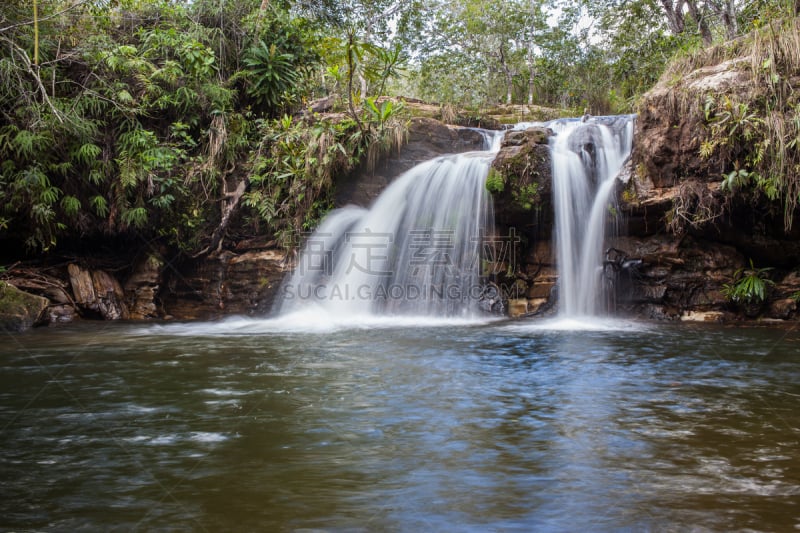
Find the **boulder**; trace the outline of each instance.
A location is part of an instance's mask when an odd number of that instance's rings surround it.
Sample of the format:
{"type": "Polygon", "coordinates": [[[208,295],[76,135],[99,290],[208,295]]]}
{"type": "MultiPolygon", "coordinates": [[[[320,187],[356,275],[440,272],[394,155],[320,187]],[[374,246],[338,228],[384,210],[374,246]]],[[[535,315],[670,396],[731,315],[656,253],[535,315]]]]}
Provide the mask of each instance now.
{"type": "Polygon", "coordinates": [[[360,168],[337,182],[335,205],[339,207],[349,204],[368,207],[395,178],[418,164],[438,156],[443,155],[483,149],[486,141],[484,136],[479,129],[447,125],[432,118],[416,117],[410,122],[407,142],[398,153],[381,161],[374,169],[360,168]]]}
{"type": "Polygon", "coordinates": [[[130,319],[146,319],[157,318],[159,314],[156,300],[162,281],[163,260],[156,255],[150,254],[135,264],[133,272],[124,285],[125,298],[129,309],[130,319]]]}
{"type": "Polygon", "coordinates": [[[508,313],[510,317],[515,318],[523,316],[527,314],[529,310],[528,307],[528,300],[523,298],[516,299],[508,299],[508,313]]]}
{"type": "Polygon", "coordinates": [[[5,282],[0,280],[0,330],[20,332],[30,328],[38,323],[49,303],[46,298],[24,292],[5,282]]]}
{"type": "Polygon", "coordinates": [[[90,316],[94,315],[107,320],[116,320],[130,318],[125,300],[124,292],[118,280],[107,272],[102,270],[90,270],[73,263],[68,265],[67,269],[75,302],[82,311],[90,316]]]}
{"type": "Polygon", "coordinates": [[[554,134],[550,129],[542,127],[532,127],[525,130],[513,130],[506,133],[487,180],[487,188],[492,194],[494,202],[496,223],[502,228],[514,228],[527,239],[532,242],[541,238],[549,239],[552,232],[553,209],[551,200],[552,188],[552,176],[549,138],[554,134]]]}

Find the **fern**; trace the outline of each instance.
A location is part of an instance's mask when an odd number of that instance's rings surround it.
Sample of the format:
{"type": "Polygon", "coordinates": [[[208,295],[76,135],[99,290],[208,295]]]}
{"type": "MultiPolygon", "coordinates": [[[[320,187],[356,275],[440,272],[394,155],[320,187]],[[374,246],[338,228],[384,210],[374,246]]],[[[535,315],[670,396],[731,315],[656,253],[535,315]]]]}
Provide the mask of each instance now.
{"type": "Polygon", "coordinates": [[[50,187],[50,181],[47,175],[43,172],[41,168],[37,166],[33,166],[27,168],[21,172],[19,183],[22,186],[32,189],[44,189],[50,187]]]}
{"type": "Polygon", "coordinates": [[[32,205],[31,210],[31,214],[36,223],[42,226],[48,227],[50,222],[54,219],[55,213],[50,205],[46,204],[37,203],[32,205]]]}
{"type": "Polygon", "coordinates": [[[63,210],[66,215],[70,216],[74,216],[78,214],[81,208],[81,203],[79,199],[75,197],[70,195],[65,195],[62,199],[60,203],[63,210]]]}
{"type": "Polygon", "coordinates": [[[90,203],[96,214],[101,217],[105,217],[109,211],[106,199],[103,196],[97,195],[90,198],[90,203]]]}
{"type": "Polygon", "coordinates": [[[36,155],[40,154],[48,148],[49,140],[45,134],[37,133],[27,130],[20,130],[13,139],[12,144],[12,150],[19,158],[26,159],[34,159],[36,155]]]}
{"type": "Polygon", "coordinates": [[[166,209],[173,203],[175,199],[172,194],[165,194],[157,196],[150,199],[150,203],[154,206],[160,209],[166,209]]]}
{"type": "Polygon", "coordinates": [[[96,186],[103,182],[105,179],[105,175],[99,169],[95,168],[95,169],[90,170],[87,177],[90,183],[96,186]]]}
{"type": "Polygon", "coordinates": [[[130,226],[140,229],[146,226],[148,219],[148,215],[147,210],[143,207],[138,207],[123,211],[122,216],[123,225],[130,226]]]}
{"type": "Polygon", "coordinates": [[[55,204],[60,196],[62,191],[56,187],[51,186],[46,188],[39,194],[39,198],[42,203],[49,206],[55,204]]]}
{"type": "Polygon", "coordinates": [[[89,165],[101,155],[102,151],[100,147],[91,143],[87,143],[80,146],[75,152],[72,158],[77,162],[84,165],[89,165]]]}

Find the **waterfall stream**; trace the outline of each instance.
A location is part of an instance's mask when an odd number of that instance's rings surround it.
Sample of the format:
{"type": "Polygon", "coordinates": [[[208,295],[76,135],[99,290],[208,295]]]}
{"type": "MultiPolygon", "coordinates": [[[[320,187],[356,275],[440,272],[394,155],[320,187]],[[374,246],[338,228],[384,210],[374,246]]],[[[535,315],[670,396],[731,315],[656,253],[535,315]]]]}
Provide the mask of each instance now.
{"type": "Polygon", "coordinates": [[[282,286],[278,311],[282,314],[315,307],[333,315],[368,315],[381,314],[449,317],[470,317],[478,314],[477,304],[482,288],[480,277],[482,236],[492,232],[493,212],[485,181],[489,169],[499,147],[500,132],[485,132],[486,150],[439,157],[416,166],[398,178],[380,195],[369,209],[350,206],[332,212],[306,241],[293,275],[282,286]]]}
{"type": "Polygon", "coordinates": [[[553,200],[555,212],[555,236],[559,277],[559,314],[568,317],[590,317],[600,315],[605,309],[606,296],[603,275],[603,246],[607,230],[606,220],[614,216],[611,196],[617,176],[631,152],[634,120],[633,116],[590,118],[584,121],[557,121],[549,126],[557,133],[551,140],[553,179],[553,200]]]}
{"type": "MultiPolygon", "coordinates": [[[[480,315],[479,302],[484,286],[481,274],[483,236],[493,234],[493,206],[485,185],[486,176],[499,148],[503,133],[483,131],[486,146],[484,151],[442,156],[416,166],[395,180],[368,209],[350,206],[333,211],[305,243],[292,276],[283,283],[276,308],[281,315],[314,308],[332,316],[396,315],[442,317],[472,317],[480,315]]],[[[604,309],[603,248],[615,179],[631,151],[634,116],[557,120],[542,124],[519,124],[517,130],[533,125],[550,127],[555,134],[551,139],[555,220],[556,261],[559,272],[559,313],[566,317],[598,316],[604,309]]]]}

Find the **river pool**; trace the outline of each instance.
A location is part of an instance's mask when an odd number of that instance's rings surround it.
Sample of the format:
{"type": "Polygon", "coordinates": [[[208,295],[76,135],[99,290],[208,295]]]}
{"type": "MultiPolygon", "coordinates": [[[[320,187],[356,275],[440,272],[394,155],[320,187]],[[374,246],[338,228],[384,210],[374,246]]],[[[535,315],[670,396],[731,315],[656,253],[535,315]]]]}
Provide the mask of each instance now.
{"type": "Polygon", "coordinates": [[[364,318],[346,323],[289,317],[277,320],[231,319],[216,323],[134,324],[87,323],[4,336],[0,363],[0,528],[9,530],[382,531],[783,531],[800,529],[800,332],[789,329],[657,324],[617,321],[586,324],[559,321],[483,322],[364,318]]]}

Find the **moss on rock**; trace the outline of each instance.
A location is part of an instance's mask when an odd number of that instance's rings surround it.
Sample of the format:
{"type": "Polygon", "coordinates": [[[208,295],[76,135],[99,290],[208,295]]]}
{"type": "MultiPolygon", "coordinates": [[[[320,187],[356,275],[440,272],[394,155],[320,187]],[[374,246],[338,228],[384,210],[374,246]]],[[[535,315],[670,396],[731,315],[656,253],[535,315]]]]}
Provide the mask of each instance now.
{"type": "Polygon", "coordinates": [[[549,199],[552,177],[550,153],[548,143],[553,131],[542,127],[535,127],[520,131],[511,131],[506,134],[500,151],[495,159],[487,180],[487,189],[494,194],[495,208],[499,223],[511,226],[523,227],[531,223],[531,212],[543,206],[542,204],[549,199]]]}
{"type": "Polygon", "coordinates": [[[45,298],[24,292],[5,282],[0,281],[0,330],[7,331],[23,331],[35,325],[39,320],[43,312],[50,302],[45,298]]]}

